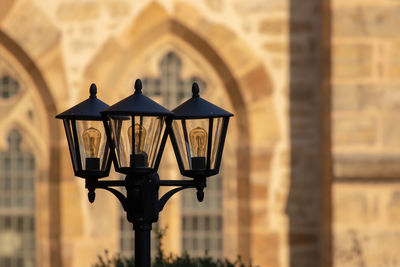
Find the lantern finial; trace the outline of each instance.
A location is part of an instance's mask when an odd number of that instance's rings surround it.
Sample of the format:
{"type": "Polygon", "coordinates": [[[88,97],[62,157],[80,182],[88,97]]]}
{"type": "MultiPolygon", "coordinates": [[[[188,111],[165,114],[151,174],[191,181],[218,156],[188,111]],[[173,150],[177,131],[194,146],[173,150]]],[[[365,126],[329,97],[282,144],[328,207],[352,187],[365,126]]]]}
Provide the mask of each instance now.
{"type": "Polygon", "coordinates": [[[90,98],[96,98],[97,92],[97,88],[95,84],[93,82],[90,87],[90,98]]]}
{"type": "Polygon", "coordinates": [[[135,94],[141,94],[142,92],[142,83],[140,79],[137,79],[135,82],[134,89],[135,87],[135,94]]]}
{"type": "Polygon", "coordinates": [[[197,83],[195,81],[192,86],[192,93],[193,93],[192,97],[195,98],[199,97],[199,87],[197,83]]]}

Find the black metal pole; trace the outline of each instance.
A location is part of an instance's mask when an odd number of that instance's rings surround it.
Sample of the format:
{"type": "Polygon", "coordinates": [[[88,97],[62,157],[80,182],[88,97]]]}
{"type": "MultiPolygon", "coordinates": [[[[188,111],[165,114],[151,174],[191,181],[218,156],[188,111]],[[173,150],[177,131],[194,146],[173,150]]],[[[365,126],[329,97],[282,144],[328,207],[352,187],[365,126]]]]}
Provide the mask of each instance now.
{"type": "Polygon", "coordinates": [[[146,225],[141,225],[138,227],[134,227],[135,235],[135,267],[150,267],[151,265],[151,258],[150,235],[151,227],[146,227],[146,225]]]}
{"type": "Polygon", "coordinates": [[[203,201],[204,195],[203,189],[206,185],[206,177],[199,177],[192,180],[160,180],[157,173],[149,174],[128,174],[125,180],[106,180],[86,179],[86,186],[89,191],[89,198],[90,202],[94,201],[96,188],[107,190],[115,195],[120,201],[124,209],[127,213],[127,218],[129,222],[133,223],[133,229],[135,233],[135,267],[151,267],[151,243],[150,232],[152,228],[152,223],[158,221],[158,215],[170,197],[181,190],[189,188],[197,188],[197,197],[199,201],[203,201]],[[160,186],[177,186],[159,198],[158,191],[160,186]],[[114,186],[124,186],[127,192],[126,197],[118,190],[110,188],[114,186]]]}

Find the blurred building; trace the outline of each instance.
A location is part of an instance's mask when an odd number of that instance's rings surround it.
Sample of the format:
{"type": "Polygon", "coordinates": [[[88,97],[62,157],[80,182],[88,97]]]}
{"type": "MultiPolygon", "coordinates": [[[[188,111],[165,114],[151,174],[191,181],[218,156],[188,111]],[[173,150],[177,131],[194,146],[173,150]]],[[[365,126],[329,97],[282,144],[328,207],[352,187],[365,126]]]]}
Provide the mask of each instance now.
{"type": "MultiPolygon", "coordinates": [[[[391,0],[234,0],[170,1],[86,0],[76,1],[0,0],[0,266],[5,267],[72,267],[91,266],[106,248],[112,256],[117,252],[129,256],[132,252],[132,231],[114,197],[98,190],[95,203],[89,204],[82,179],[74,177],[62,124],[54,118],[56,114],[87,98],[90,83],[95,82],[99,89],[98,97],[107,103],[112,104],[131,94],[134,80],[141,77],[144,85],[143,92],[171,109],[190,96],[191,83],[197,80],[203,97],[236,114],[228,132],[221,175],[210,177],[204,203],[196,204],[194,191],[189,191],[172,198],[162,213],[158,227],[167,230],[162,244],[166,253],[201,255],[234,259],[238,256],[259,266],[290,267],[317,266],[398,266],[400,262],[400,123],[400,31],[400,2],[391,0]]],[[[172,150],[169,143],[162,159],[160,177],[172,179],[180,177],[172,150]]]]}

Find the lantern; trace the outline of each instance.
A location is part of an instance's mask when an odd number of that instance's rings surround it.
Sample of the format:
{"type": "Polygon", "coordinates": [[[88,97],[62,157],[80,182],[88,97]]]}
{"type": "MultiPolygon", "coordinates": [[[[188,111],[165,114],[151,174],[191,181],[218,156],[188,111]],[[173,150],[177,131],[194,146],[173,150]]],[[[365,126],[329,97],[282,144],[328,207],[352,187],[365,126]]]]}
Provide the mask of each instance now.
{"type": "Polygon", "coordinates": [[[90,98],[84,101],[56,116],[56,118],[63,120],[65,130],[75,176],[86,178],[99,178],[108,176],[111,164],[110,149],[107,143],[107,138],[104,129],[100,112],[109,106],[96,97],[97,91],[96,84],[90,85],[90,98]]]}
{"type": "Polygon", "coordinates": [[[130,96],[102,111],[103,121],[112,151],[111,151],[116,171],[126,174],[149,173],[156,172],[158,168],[167,137],[166,124],[167,118],[173,117],[173,113],[166,109],[149,98],[142,94],[142,82],[138,79],[135,83],[135,92],[130,96]]]}
{"type": "Polygon", "coordinates": [[[208,177],[218,173],[220,167],[222,154],[228,127],[229,118],[234,115],[226,111],[199,97],[199,88],[197,83],[193,83],[192,89],[193,97],[173,110],[174,116],[170,130],[171,141],[173,146],[180,170],[182,175],[194,178],[208,177]]]}

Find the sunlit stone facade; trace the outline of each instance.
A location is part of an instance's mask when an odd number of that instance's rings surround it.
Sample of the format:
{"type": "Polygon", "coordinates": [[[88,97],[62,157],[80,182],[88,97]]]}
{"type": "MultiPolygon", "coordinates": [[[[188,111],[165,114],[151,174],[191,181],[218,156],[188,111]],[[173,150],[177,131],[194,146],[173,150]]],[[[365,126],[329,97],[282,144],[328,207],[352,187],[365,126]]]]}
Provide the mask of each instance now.
{"type": "MultiPolygon", "coordinates": [[[[137,77],[145,80],[143,92],[162,104],[172,108],[187,96],[183,90],[190,92],[190,83],[195,80],[200,82],[202,97],[234,113],[224,152],[222,173],[209,189],[210,209],[190,208],[190,193],[173,197],[162,212],[158,227],[167,228],[163,245],[165,252],[179,254],[186,250],[198,251],[209,246],[213,256],[234,259],[238,256],[259,266],[395,266],[400,260],[400,183],[399,176],[400,128],[397,124],[400,104],[400,51],[398,27],[400,20],[400,4],[390,0],[327,0],[237,0],[167,1],[87,0],[77,1],[1,0],[0,5],[0,156],[0,192],[28,192],[35,203],[24,210],[4,205],[15,200],[2,195],[0,199],[0,266],[17,266],[23,260],[25,266],[55,266],[72,267],[91,266],[106,248],[110,254],[119,252],[128,240],[121,241],[120,206],[112,195],[99,191],[93,205],[88,202],[83,180],[74,176],[61,123],[53,118],[56,114],[87,98],[90,83],[95,82],[99,88],[98,97],[110,105],[132,93],[133,82],[137,77]],[[8,161],[9,155],[20,155],[21,150],[24,154],[21,171],[8,161]],[[22,247],[21,238],[29,239],[33,235],[34,245],[22,247]],[[16,132],[20,137],[18,145],[11,138],[16,132]],[[34,186],[29,186],[30,176],[34,176],[34,186]],[[10,177],[17,177],[9,186],[10,177]]],[[[161,178],[172,179],[180,177],[171,147],[168,143],[159,169],[161,178]]]]}

